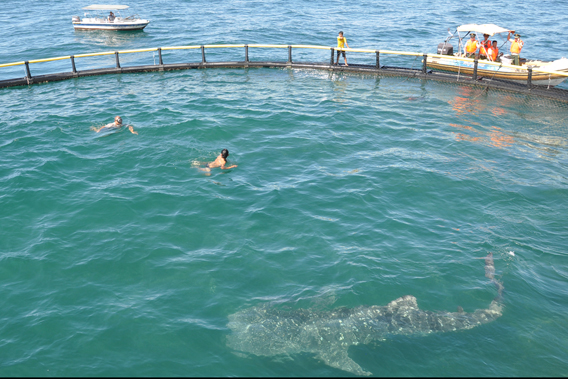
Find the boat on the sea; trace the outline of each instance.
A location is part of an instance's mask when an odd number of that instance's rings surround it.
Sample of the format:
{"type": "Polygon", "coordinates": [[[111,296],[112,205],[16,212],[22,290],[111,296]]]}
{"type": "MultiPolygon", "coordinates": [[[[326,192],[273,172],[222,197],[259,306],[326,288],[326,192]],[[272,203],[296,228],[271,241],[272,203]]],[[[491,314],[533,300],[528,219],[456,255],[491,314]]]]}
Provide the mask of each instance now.
{"type": "Polygon", "coordinates": [[[487,33],[491,38],[495,35],[500,35],[502,40],[499,47],[507,52],[499,57],[496,62],[483,59],[478,60],[477,69],[477,76],[486,79],[498,79],[521,83],[527,83],[529,75],[528,67],[532,69],[531,83],[535,85],[555,86],[566,80],[568,76],[556,74],[550,71],[555,71],[568,74],[568,59],[564,58],[552,61],[545,61],[537,59],[520,58],[520,66],[512,66],[512,56],[508,53],[509,44],[505,44],[509,30],[493,24],[466,24],[458,27],[456,31],[447,38],[445,42],[439,44],[437,54],[451,56],[455,59],[440,57],[428,57],[427,67],[436,70],[460,73],[473,76],[475,59],[465,57],[464,48],[470,34],[475,32],[479,36],[487,33]],[[457,39],[457,53],[453,51],[452,39],[457,39]],[[466,32],[462,37],[459,32],[466,32]],[[538,70],[548,71],[543,72],[538,70]]]}
{"type": "Polygon", "coordinates": [[[78,16],[72,16],[72,22],[75,30],[110,30],[114,31],[123,30],[142,30],[149,24],[150,20],[140,19],[137,14],[124,16],[120,12],[126,10],[130,7],[126,5],[91,5],[81,9],[86,11],[82,19],[78,16]]]}

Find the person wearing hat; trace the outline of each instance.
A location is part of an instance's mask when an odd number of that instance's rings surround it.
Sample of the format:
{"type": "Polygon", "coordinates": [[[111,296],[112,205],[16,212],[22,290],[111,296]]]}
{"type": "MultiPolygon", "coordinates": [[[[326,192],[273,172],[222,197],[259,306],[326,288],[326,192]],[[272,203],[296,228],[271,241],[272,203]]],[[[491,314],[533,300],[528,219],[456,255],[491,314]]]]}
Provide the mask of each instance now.
{"type": "Polygon", "coordinates": [[[518,34],[514,34],[515,39],[512,42],[510,40],[511,33],[515,33],[515,31],[509,31],[509,33],[507,39],[511,43],[511,47],[510,50],[514,65],[519,65],[520,67],[520,53],[524,45],[524,42],[520,39],[521,35],[517,33],[518,34]]]}
{"type": "Polygon", "coordinates": [[[479,55],[480,53],[480,59],[487,59],[489,50],[492,45],[491,41],[487,38],[489,38],[489,34],[483,34],[484,38],[484,40],[480,42],[480,50],[479,55]]]}
{"type": "Polygon", "coordinates": [[[479,46],[479,44],[475,37],[476,37],[476,33],[472,33],[470,39],[466,44],[464,48],[465,50],[465,54],[467,58],[475,58],[476,52],[479,46]]]}

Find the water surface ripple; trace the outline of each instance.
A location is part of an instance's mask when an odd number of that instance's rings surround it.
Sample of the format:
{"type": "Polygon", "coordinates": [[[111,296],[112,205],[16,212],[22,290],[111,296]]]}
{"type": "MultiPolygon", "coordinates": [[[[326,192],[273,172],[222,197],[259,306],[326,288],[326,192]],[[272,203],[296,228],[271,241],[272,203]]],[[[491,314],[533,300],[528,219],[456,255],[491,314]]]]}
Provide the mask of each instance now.
{"type": "MultiPolygon", "coordinates": [[[[0,374],[6,376],[183,376],[345,376],[305,353],[291,359],[235,355],[226,345],[228,315],[267,302],[281,307],[323,309],[385,304],[405,294],[415,295],[421,309],[455,311],[458,305],[469,311],[487,306],[497,292],[484,276],[482,257],[493,251],[498,278],[505,283],[503,318],[468,331],[419,337],[405,336],[351,348],[348,355],[367,371],[383,376],[529,376],[566,374],[566,298],[568,291],[566,224],[568,186],[567,105],[528,96],[417,80],[286,69],[217,69],[92,77],[0,91],[0,298],[0,374]],[[223,147],[230,150],[229,162],[239,167],[206,175],[193,167],[193,162],[213,160],[223,147]],[[109,122],[118,113],[139,132],[95,133],[89,128],[109,122]]],[[[527,52],[558,58],[567,42],[546,39],[541,30],[555,26],[565,12],[543,15],[544,9],[513,3],[543,22],[524,24],[512,7],[485,2],[469,11],[443,0],[407,7],[397,3],[284,2],[220,1],[140,1],[132,6],[153,21],[145,32],[134,34],[74,33],[69,18],[85,4],[75,0],[57,7],[38,0],[25,3],[10,1],[1,3],[0,62],[84,52],[202,43],[284,43],[333,44],[338,28],[344,29],[352,47],[392,47],[430,52],[450,26],[466,22],[486,22],[486,15],[498,11],[493,22],[527,29],[527,52]]],[[[563,2],[544,1],[546,7],[567,8],[563,2]]]]}

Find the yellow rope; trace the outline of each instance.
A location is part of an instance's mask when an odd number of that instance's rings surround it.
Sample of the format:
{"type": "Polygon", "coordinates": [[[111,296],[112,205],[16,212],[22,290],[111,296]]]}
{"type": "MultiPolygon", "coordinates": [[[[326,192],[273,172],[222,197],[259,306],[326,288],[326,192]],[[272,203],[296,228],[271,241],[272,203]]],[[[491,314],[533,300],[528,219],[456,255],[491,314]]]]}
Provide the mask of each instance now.
{"type": "MultiPolygon", "coordinates": [[[[370,53],[375,54],[377,50],[367,49],[346,48],[312,45],[286,45],[264,44],[251,44],[247,47],[254,48],[287,48],[290,46],[293,48],[331,50],[360,53],[370,53]]],[[[472,58],[459,57],[435,54],[427,54],[428,59],[446,59],[458,61],[475,62],[472,58]]],[[[422,53],[387,50],[378,50],[381,55],[382,54],[419,57],[425,55],[422,53]]],[[[533,68],[533,73],[541,73],[559,76],[568,76],[568,71],[560,71],[548,70],[545,68],[533,68]]],[[[487,61],[483,61],[483,64],[508,68],[523,71],[527,71],[527,67],[521,66],[508,65],[497,62],[487,61]]],[[[246,44],[219,44],[217,45],[203,45],[203,47],[208,49],[215,48],[243,48],[246,44]]],[[[115,55],[115,51],[92,53],[74,55],[75,58],[91,57],[111,55],[115,55]]],[[[161,51],[170,50],[200,49],[202,45],[192,45],[190,46],[180,46],[162,47],[161,51]]],[[[32,60],[28,63],[39,63],[62,60],[71,58],[71,56],[58,57],[32,60]]],[[[118,51],[119,54],[150,52],[155,52],[159,48],[142,49],[118,51]]],[[[21,65],[25,64],[25,60],[24,61],[0,64],[0,68],[21,65]]]]}

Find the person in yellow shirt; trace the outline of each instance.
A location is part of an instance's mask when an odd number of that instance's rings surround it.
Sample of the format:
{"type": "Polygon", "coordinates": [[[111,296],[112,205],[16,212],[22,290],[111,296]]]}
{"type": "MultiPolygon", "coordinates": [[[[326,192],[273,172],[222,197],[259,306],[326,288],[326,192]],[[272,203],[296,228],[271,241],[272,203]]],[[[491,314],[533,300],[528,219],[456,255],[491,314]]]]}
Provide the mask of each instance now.
{"type": "Polygon", "coordinates": [[[511,48],[510,49],[513,62],[514,65],[519,65],[520,67],[520,53],[524,45],[524,42],[520,39],[521,35],[520,34],[516,34],[514,35],[515,39],[511,43],[510,38],[512,32],[513,33],[516,31],[509,31],[509,33],[507,39],[511,44],[511,48]]]}
{"type": "Polygon", "coordinates": [[[467,59],[468,58],[475,58],[477,49],[478,49],[479,45],[478,41],[476,39],[476,35],[477,34],[473,33],[469,36],[471,37],[464,47],[467,59]]]}
{"type": "MultiPolygon", "coordinates": [[[[343,31],[340,31],[338,36],[337,39],[338,44],[337,47],[340,48],[345,48],[345,47],[349,48],[349,46],[347,43],[346,39],[343,35],[343,31]]],[[[342,53],[345,62],[345,66],[348,66],[346,59],[346,55],[345,51],[337,50],[337,54],[336,65],[338,64],[339,58],[342,53]]]]}

